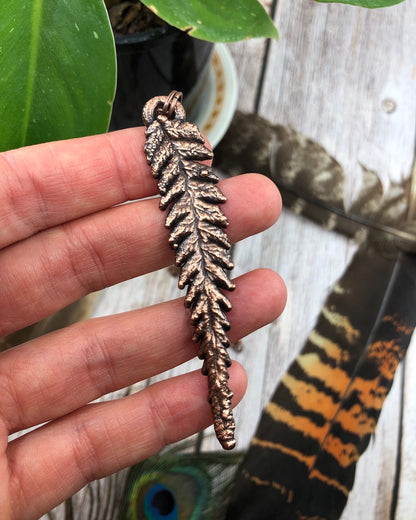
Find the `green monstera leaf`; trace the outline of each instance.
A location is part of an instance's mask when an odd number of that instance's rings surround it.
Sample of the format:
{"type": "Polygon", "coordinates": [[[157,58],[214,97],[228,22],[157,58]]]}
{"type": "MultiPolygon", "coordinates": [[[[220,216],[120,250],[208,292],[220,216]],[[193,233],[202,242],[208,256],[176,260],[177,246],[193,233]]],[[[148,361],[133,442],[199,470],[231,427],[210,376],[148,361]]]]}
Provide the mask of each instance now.
{"type": "Polygon", "coordinates": [[[272,21],[260,3],[256,0],[170,0],[142,0],[142,2],[160,17],[171,25],[188,32],[194,37],[210,41],[223,42],[233,42],[249,38],[262,37],[267,37],[278,39],[278,32],[272,21]]]}
{"type": "Polygon", "coordinates": [[[380,8],[387,7],[395,5],[404,1],[405,0],[317,0],[315,1],[326,3],[343,3],[351,5],[359,6],[367,8],[380,8]]]}
{"type": "Polygon", "coordinates": [[[116,79],[116,66],[114,40],[103,0],[73,0],[67,1],[45,0],[5,0],[0,2],[0,151],[36,143],[93,134],[107,131],[116,79]]]}

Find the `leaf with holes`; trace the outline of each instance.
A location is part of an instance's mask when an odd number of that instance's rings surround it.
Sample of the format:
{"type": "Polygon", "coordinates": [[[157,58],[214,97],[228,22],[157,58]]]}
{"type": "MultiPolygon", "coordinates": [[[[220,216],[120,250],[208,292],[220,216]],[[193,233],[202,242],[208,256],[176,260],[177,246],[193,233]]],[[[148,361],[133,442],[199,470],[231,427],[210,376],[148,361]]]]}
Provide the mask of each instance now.
{"type": "Polygon", "coordinates": [[[235,0],[231,1],[215,0],[195,0],[191,1],[187,0],[142,0],[146,5],[160,17],[172,25],[200,39],[218,42],[233,42],[249,38],[262,37],[278,39],[278,31],[262,5],[258,0],[235,0]]]}

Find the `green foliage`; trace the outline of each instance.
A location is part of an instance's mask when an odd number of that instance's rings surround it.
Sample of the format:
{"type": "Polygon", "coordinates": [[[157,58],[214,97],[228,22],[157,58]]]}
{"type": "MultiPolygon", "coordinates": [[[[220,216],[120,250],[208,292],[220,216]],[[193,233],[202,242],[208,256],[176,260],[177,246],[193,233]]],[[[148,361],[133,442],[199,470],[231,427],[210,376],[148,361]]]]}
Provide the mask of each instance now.
{"type": "Polygon", "coordinates": [[[73,0],[67,1],[45,0],[3,0],[0,5],[0,151],[36,143],[93,134],[107,131],[116,79],[114,41],[103,0],[73,0]]]}
{"type": "MultiPolygon", "coordinates": [[[[116,79],[114,40],[103,0],[62,0],[7,0],[0,3],[0,151],[40,142],[94,134],[107,131],[116,79]]],[[[277,29],[258,0],[143,0],[144,3],[170,24],[186,31],[197,38],[213,41],[231,42],[254,37],[267,37],[278,39],[277,29]]],[[[341,2],[370,8],[391,6],[404,0],[337,0],[341,2]]],[[[315,0],[328,3],[334,0],[315,0]]]]}
{"type": "Polygon", "coordinates": [[[278,39],[278,32],[272,21],[260,3],[256,0],[141,0],[145,5],[155,12],[158,16],[179,29],[187,31],[193,36],[200,39],[219,42],[234,42],[240,40],[257,37],[267,37],[278,39]]]}
{"type": "Polygon", "coordinates": [[[316,1],[326,3],[342,3],[369,8],[380,8],[387,7],[395,5],[404,1],[405,0],[314,0],[316,1]]]}

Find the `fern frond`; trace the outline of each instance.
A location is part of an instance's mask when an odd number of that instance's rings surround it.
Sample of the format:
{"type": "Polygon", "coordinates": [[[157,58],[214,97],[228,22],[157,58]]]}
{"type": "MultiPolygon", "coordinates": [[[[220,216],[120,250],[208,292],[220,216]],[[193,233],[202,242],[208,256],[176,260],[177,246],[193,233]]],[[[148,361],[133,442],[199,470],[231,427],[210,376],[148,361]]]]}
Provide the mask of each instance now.
{"type": "Polygon", "coordinates": [[[227,349],[230,343],[226,333],[230,326],[226,313],[231,309],[231,303],[220,289],[233,290],[234,286],[225,271],[233,268],[230,252],[230,243],[225,232],[228,222],[219,205],[227,200],[217,185],[218,178],[207,165],[200,162],[212,158],[212,153],[205,145],[204,139],[196,126],[185,121],[184,109],[176,107],[174,120],[164,114],[162,108],[166,98],[154,98],[145,106],[143,118],[147,127],[145,152],[161,194],[160,205],[161,210],[169,208],[165,224],[170,231],[169,244],[175,251],[175,262],[180,271],[178,284],[181,289],[187,287],[185,305],[191,309],[191,320],[195,329],[193,340],[199,344],[199,357],[204,360],[202,371],[208,378],[209,394],[208,398],[212,409],[215,431],[220,442],[226,450],[235,446],[234,433],[235,428],[231,405],[232,393],[228,386],[228,368],[231,362],[227,349]]]}

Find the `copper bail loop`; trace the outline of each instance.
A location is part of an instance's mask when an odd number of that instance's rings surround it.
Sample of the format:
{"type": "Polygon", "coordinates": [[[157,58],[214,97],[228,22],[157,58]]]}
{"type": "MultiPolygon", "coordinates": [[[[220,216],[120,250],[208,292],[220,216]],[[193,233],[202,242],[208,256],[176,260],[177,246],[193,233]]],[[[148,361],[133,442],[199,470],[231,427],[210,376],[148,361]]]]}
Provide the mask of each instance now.
{"type": "Polygon", "coordinates": [[[181,103],[183,98],[183,96],[182,92],[174,90],[173,92],[172,90],[166,99],[162,109],[162,113],[166,115],[170,120],[175,112],[176,106],[178,102],[181,103]]]}

